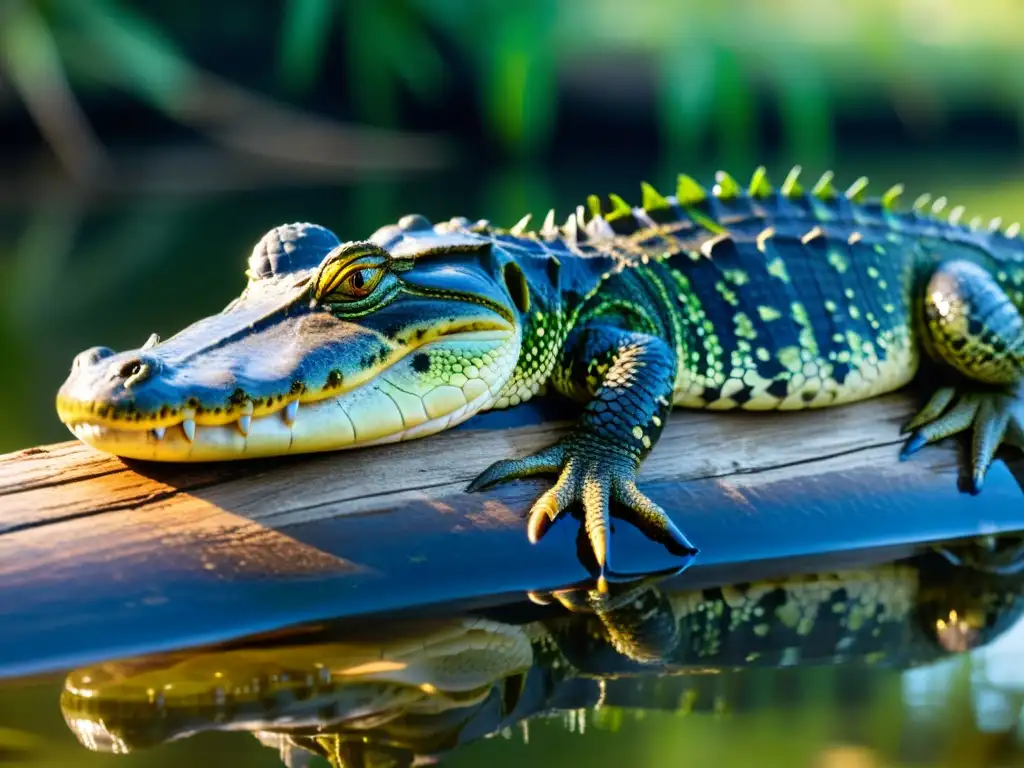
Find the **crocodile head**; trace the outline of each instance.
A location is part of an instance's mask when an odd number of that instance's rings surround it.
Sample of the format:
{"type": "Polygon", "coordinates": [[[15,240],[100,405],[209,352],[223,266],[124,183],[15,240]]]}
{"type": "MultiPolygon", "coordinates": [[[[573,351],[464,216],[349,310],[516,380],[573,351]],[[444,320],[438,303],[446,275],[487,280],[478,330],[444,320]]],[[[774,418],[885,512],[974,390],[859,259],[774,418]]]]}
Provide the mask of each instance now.
{"type": "Polygon", "coordinates": [[[329,630],[294,636],[288,642],[176,652],[94,665],[74,670],[67,677],[59,703],[66,722],[82,743],[91,750],[125,753],[203,732],[223,730],[322,735],[335,732],[364,744],[385,741],[399,747],[454,742],[466,721],[488,704],[484,717],[502,720],[517,706],[535,656],[529,633],[524,627],[478,618],[458,618],[387,624],[385,632],[349,633],[342,642],[329,630]]]}
{"type": "Polygon", "coordinates": [[[248,261],[248,285],[222,312],[196,322],[162,343],[155,335],[140,348],[119,353],[98,346],[79,353],[57,397],[58,415],[78,438],[99,449],[125,457],[173,461],[220,460],[328,450],[408,439],[441,431],[486,408],[504,404],[503,392],[517,364],[530,287],[516,263],[492,238],[449,223],[434,227],[421,216],[408,216],[363,241],[342,243],[329,230],[310,224],[282,225],[261,238],[248,261]]]}

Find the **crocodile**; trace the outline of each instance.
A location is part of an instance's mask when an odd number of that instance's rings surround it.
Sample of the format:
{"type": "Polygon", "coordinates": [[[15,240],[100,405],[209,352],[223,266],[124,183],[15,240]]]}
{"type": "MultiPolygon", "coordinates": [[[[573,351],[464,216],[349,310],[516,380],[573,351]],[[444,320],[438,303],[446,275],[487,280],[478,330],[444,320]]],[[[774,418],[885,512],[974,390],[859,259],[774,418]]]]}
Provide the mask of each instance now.
{"type": "Polygon", "coordinates": [[[249,257],[246,288],[225,309],[162,341],[155,333],[141,348],[119,353],[97,346],[78,354],[56,400],[59,417],[84,443],[124,457],[162,461],[208,461],[332,450],[418,438],[452,427],[485,409],[512,407],[550,388],[581,403],[581,414],[569,435],[530,456],[500,459],[470,483],[470,491],[541,473],[558,477],[530,509],[526,533],[535,543],[566,510],[582,507],[583,526],[603,582],[608,567],[611,511],[681,556],[698,551],[664,511],[637,488],[636,471],[656,444],[671,408],[787,410],[843,405],[899,389],[919,375],[933,394],[905,429],[904,457],[937,440],[971,430],[971,490],[978,492],[999,445],[1024,446],[1024,419],[1018,387],[1024,373],[1024,246],[1018,225],[962,223],[963,210],[924,195],[911,206],[900,206],[902,184],[870,197],[863,177],[841,193],[828,172],[806,191],[795,166],[777,190],[761,166],[746,189],[722,170],[710,191],[684,173],[668,197],[644,182],[641,205],[592,195],[558,227],[552,210],[535,230],[528,215],[509,229],[460,217],[436,224],[415,213],[377,230],[369,239],[342,243],[334,233],[313,223],[280,226],[263,237],[249,257]]]}
{"type": "Polygon", "coordinates": [[[988,644],[1016,623],[1024,611],[1024,576],[953,565],[933,552],[901,562],[694,589],[646,579],[632,585],[613,584],[607,595],[589,587],[549,594],[553,607],[510,607],[452,617],[333,627],[323,626],[289,636],[91,665],[68,673],[60,705],[68,726],[89,749],[125,753],[212,730],[246,730],[287,753],[295,748],[327,756],[335,766],[388,763],[387,754],[404,765],[532,719],[593,710],[594,718],[616,708],[699,712],[748,711],[771,705],[771,690],[804,690],[809,667],[831,667],[836,671],[817,678],[848,704],[852,691],[863,690],[866,676],[923,666],[988,644]]]}

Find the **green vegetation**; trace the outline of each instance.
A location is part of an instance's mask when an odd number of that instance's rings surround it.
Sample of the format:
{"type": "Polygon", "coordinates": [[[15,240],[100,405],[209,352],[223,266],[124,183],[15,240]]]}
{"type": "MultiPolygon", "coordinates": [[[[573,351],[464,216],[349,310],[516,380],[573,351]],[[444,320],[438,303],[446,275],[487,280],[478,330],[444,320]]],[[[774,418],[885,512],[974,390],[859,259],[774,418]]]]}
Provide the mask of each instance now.
{"type": "Polygon", "coordinates": [[[981,4],[911,0],[866,0],[856,3],[785,0],[770,4],[736,0],[638,0],[625,6],[618,0],[519,0],[288,0],[255,8],[244,0],[224,0],[214,12],[204,4],[128,3],[123,0],[23,0],[5,4],[0,32],[0,64],[48,140],[71,171],[84,175],[103,155],[74,95],[88,99],[98,92],[124,91],[168,116],[225,139],[224,116],[199,94],[244,100],[248,121],[272,120],[284,101],[302,103],[327,89],[330,103],[343,105],[354,120],[390,128],[402,127],[401,97],[430,106],[465,73],[481,125],[492,142],[515,155],[530,156],[549,147],[560,91],[582,92],[596,100],[630,109],[630,91],[654,87],[662,143],[674,156],[687,158],[710,141],[718,156],[747,167],[757,153],[763,129],[756,99],[767,94],[787,151],[811,163],[833,153],[835,115],[893,111],[914,134],[929,135],[961,107],[979,105],[1006,112],[1024,126],[1024,53],[1017,31],[1024,27],[1024,6],[1011,0],[994,0],[981,4]],[[259,73],[268,60],[272,76],[243,86],[226,82],[198,64],[217,37],[261,60],[252,67],[259,73]],[[348,79],[334,84],[326,60],[342,58],[348,79]]]}

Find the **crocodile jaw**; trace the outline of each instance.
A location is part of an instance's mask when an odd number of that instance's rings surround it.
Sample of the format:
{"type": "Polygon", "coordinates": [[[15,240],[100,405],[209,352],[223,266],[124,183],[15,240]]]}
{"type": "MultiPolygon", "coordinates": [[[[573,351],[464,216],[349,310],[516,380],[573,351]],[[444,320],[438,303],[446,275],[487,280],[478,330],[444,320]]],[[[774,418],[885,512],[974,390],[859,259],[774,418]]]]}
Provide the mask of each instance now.
{"type": "Polygon", "coordinates": [[[461,334],[443,338],[427,346],[457,348],[468,341],[478,344],[483,340],[493,343],[490,365],[477,371],[475,377],[462,376],[451,383],[424,385],[412,369],[411,356],[407,356],[365,384],[336,396],[305,402],[295,399],[274,412],[250,418],[249,423],[205,424],[192,418],[160,429],[117,427],[85,421],[66,421],[66,425],[76,437],[93,448],[127,458],[174,462],[219,461],[329,451],[408,440],[445,430],[494,405],[516,366],[520,348],[519,329],[503,335],[490,332],[461,334]]]}

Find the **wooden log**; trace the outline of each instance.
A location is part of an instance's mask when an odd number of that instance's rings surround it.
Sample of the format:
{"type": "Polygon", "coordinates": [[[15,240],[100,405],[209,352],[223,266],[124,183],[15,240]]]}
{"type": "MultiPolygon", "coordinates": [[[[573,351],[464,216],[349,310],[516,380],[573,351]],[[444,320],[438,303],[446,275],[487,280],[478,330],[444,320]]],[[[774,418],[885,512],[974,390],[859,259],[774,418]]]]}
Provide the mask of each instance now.
{"type": "MultiPolygon", "coordinates": [[[[549,480],[522,481],[477,494],[465,494],[465,484],[495,459],[532,452],[564,433],[567,422],[544,420],[556,416],[561,403],[550,401],[477,417],[456,430],[409,443],[321,455],[200,465],[173,465],[121,461],[74,442],[27,449],[0,458],[0,676],[37,672],[124,655],[234,638],[307,620],[519,600],[528,589],[549,589],[586,579],[588,572],[577,556],[579,521],[563,520],[535,547],[526,541],[522,516],[549,480]]],[[[898,461],[899,425],[914,408],[910,395],[898,394],[860,404],[814,412],[756,414],[676,411],[641,474],[640,486],[668,510],[702,551],[678,580],[694,585],[797,570],[872,562],[908,554],[923,546],[982,533],[1024,530],[1020,465],[996,462],[979,497],[959,492],[956,443],[927,448],[908,462],[898,461]]],[[[612,534],[613,566],[624,574],[678,566],[681,562],[622,522],[612,534]]]]}

